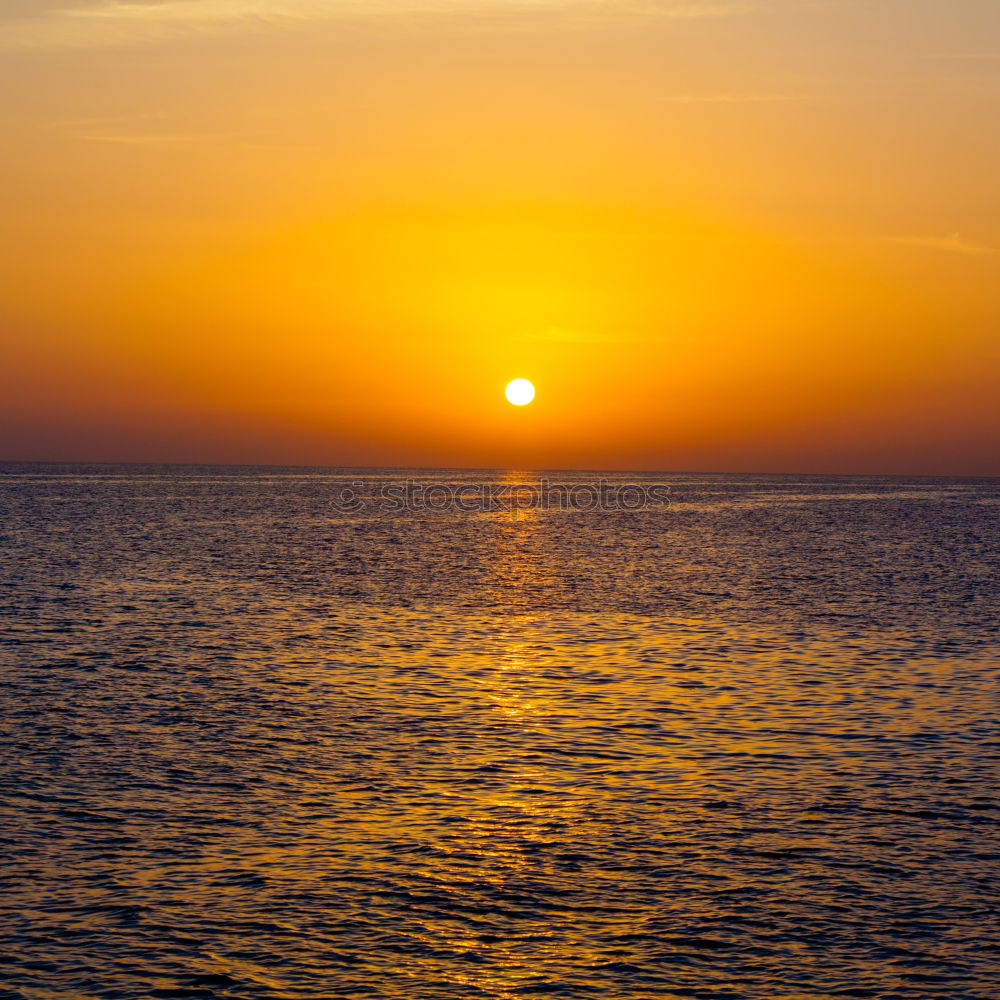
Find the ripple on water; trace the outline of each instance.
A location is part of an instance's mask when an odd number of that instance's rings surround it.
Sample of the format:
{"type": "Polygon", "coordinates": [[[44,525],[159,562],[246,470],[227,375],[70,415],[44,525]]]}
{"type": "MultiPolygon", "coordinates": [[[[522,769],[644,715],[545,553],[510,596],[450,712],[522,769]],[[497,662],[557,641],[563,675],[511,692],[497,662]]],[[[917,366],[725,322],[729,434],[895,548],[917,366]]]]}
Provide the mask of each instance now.
{"type": "Polygon", "coordinates": [[[995,628],[996,512],[989,484],[912,484],[822,481],[816,484],[686,478],[693,507],[619,522],[579,515],[351,522],[322,514],[330,483],[319,476],[150,472],[139,475],[19,475],[1,483],[3,575],[10,581],[0,644],[4,705],[3,918],[8,937],[0,993],[14,997],[441,998],[455,997],[802,998],[826,996],[993,998],[1000,965],[993,923],[1000,863],[995,628]]]}

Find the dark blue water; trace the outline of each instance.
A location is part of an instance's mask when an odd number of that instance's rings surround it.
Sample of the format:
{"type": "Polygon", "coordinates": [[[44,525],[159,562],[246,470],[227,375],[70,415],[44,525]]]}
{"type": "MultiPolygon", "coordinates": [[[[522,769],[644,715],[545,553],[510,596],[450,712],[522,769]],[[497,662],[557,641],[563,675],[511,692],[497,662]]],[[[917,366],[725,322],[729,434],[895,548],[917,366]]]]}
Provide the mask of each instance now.
{"type": "MultiPolygon", "coordinates": [[[[995,998],[999,995],[1000,641],[1000,481],[663,475],[671,500],[639,511],[524,509],[382,511],[378,491],[415,474],[392,471],[0,465],[0,663],[3,757],[0,998],[587,998],[995,998]],[[344,513],[333,500],[358,480],[362,509],[344,513]]],[[[421,473],[425,484],[532,483],[528,474],[421,473]]],[[[586,485],[598,476],[558,474],[559,481],[586,485]]]]}

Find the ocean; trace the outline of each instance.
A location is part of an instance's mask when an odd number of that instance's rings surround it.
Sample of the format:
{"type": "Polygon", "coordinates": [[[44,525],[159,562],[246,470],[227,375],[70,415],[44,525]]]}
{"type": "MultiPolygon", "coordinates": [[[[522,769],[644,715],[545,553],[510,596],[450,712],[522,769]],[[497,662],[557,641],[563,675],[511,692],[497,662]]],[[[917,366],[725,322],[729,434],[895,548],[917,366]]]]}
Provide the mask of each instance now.
{"type": "Polygon", "coordinates": [[[846,477],[22,464],[0,465],[0,720],[2,746],[0,998],[97,1000],[159,998],[619,998],[993,1000],[1000,994],[1000,613],[1000,480],[846,477]],[[567,487],[574,504],[543,502],[542,481],[567,487]],[[644,502],[606,503],[600,480],[644,502]]]}

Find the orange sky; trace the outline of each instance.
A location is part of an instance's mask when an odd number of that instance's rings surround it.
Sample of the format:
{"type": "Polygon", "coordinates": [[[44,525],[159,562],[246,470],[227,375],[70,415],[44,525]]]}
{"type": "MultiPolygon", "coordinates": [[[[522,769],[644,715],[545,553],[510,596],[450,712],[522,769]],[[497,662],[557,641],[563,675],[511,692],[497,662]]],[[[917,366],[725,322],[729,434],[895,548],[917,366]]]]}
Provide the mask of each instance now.
{"type": "Polygon", "coordinates": [[[1000,474],[1000,128],[1000,6],[994,0],[572,1],[568,0],[7,0],[0,15],[0,208],[6,237],[0,249],[0,459],[191,461],[335,464],[1000,474]],[[536,382],[537,402],[520,410],[504,402],[503,385],[516,375],[536,382]]]}

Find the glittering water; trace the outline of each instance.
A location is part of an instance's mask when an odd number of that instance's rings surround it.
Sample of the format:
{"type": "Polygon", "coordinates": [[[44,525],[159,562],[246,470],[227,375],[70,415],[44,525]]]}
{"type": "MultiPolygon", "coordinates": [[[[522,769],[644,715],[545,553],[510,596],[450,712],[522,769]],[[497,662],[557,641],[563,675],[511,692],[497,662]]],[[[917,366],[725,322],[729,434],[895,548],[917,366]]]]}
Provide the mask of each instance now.
{"type": "MultiPolygon", "coordinates": [[[[364,479],[366,492],[412,473],[246,469],[0,466],[0,535],[3,780],[0,998],[586,998],[997,998],[1000,974],[996,913],[1000,880],[998,562],[999,482],[671,475],[672,505],[634,514],[573,511],[338,513],[330,499],[346,483],[364,479]]],[[[440,473],[426,478],[476,483],[489,474],[440,473]]]]}

